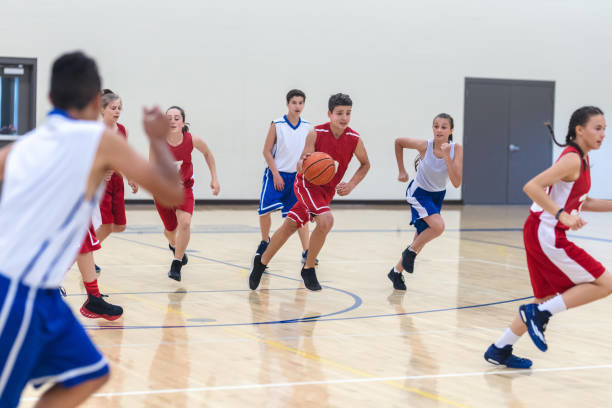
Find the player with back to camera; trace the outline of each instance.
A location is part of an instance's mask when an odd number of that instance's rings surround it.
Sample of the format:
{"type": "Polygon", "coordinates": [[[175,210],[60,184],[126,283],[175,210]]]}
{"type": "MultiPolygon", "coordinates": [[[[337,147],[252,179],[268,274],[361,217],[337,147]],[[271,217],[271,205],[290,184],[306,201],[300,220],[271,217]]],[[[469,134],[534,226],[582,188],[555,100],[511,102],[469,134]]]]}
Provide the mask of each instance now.
{"type": "Polygon", "coordinates": [[[403,251],[400,259],[387,275],[396,290],[406,290],[402,270],[413,274],[415,258],[427,243],[441,235],[444,230],[444,221],[440,213],[449,178],[454,187],[460,187],[462,180],[462,172],[463,150],[462,146],[452,141],[452,134],[454,127],[454,119],[446,113],[440,113],[434,118],[432,128],[434,138],[427,140],[408,138],[396,138],[395,143],[395,151],[399,173],[398,180],[405,183],[409,178],[404,166],[403,157],[403,150],[407,148],[417,150],[418,154],[415,166],[417,170],[415,178],[410,182],[406,191],[406,199],[411,208],[412,218],[411,225],[415,225],[417,231],[411,244],[403,251]]]}
{"type": "MultiPolygon", "coordinates": [[[[181,281],[181,270],[183,265],[187,264],[188,258],[185,252],[189,243],[191,220],[195,203],[193,191],[194,180],[193,173],[192,151],[195,148],[203,154],[211,175],[210,187],[215,196],[219,194],[220,189],[214,156],[204,141],[200,138],[192,135],[186,122],[185,111],[177,106],[172,106],[165,112],[169,123],[170,129],[167,139],[167,145],[173,155],[179,172],[184,193],[184,201],[177,207],[168,207],[155,200],[155,205],[164,225],[164,234],[168,241],[169,248],[174,256],[168,275],[172,280],[181,281]]],[[[154,152],[150,152],[150,160],[155,161],[154,152]]]]}
{"type": "Polygon", "coordinates": [[[137,154],[120,135],[97,121],[100,113],[100,79],[95,61],[80,52],[61,55],[52,65],[50,99],[54,107],[43,124],[0,151],[0,178],[2,185],[0,206],[0,407],[17,407],[24,386],[29,382],[37,387],[46,382],[54,383],[40,397],[36,408],[68,408],[78,406],[107,381],[109,373],[108,363],[93,344],[60,295],[59,286],[78,253],[94,210],[98,205],[105,186],[103,182],[107,170],[116,169],[154,194],[167,205],[177,205],[182,198],[178,177],[165,141],[168,131],[167,120],[158,108],[144,110],[144,127],[158,160],[152,165],[137,154]]]}
{"type": "MultiPolygon", "coordinates": [[[[255,253],[261,255],[267,247],[270,239],[271,219],[271,212],[281,210],[282,218],[286,217],[290,210],[297,201],[294,190],[294,183],[297,172],[297,163],[301,156],[307,135],[311,127],[311,123],[301,118],[301,114],[304,107],[306,97],[303,91],[296,89],[291,89],[286,96],[288,111],[283,117],[272,121],[264,145],[263,154],[267,164],[264,174],[258,211],[261,234],[262,239],[255,253]]],[[[297,230],[302,246],[302,263],[306,263],[309,239],[309,230],[307,224],[297,230]]]]}
{"type": "Polygon", "coordinates": [[[296,177],[294,187],[298,201],[292,208],[280,228],[274,233],[266,250],[261,254],[254,257],[252,269],[249,278],[249,286],[253,291],[258,287],[263,273],[272,258],[292,234],[314,218],[316,226],[310,237],[309,248],[306,261],[301,271],[305,286],[310,290],[321,290],[315,271],[315,261],[333,225],[334,219],[329,206],[336,192],[343,197],[347,195],[362,181],[369,169],[370,165],[366,150],[359,134],[349,127],[352,110],[352,100],[348,95],[339,93],[331,96],[328,102],[328,115],[330,122],[312,128],[307,135],[303,153],[297,165],[298,173],[296,177]],[[330,182],[324,185],[315,185],[305,179],[302,170],[304,160],[315,151],[328,153],[338,164],[336,174],[330,182]],[[361,164],[349,182],[341,181],[354,154],[361,164]]]}
{"type": "Polygon", "coordinates": [[[501,337],[486,350],[484,357],[488,362],[513,368],[529,368],[533,364],[531,360],[513,355],[513,346],[526,331],[538,349],[545,352],[548,348],[544,333],[550,318],[554,315],[568,309],[577,307],[608,296],[612,291],[612,274],[594,258],[567,238],[566,230],[580,230],[586,223],[581,217],[581,211],[612,212],[612,201],[592,198],[587,195],[591,187],[589,152],[600,148],[605,136],[606,123],[603,112],[595,106],[585,106],[575,110],[570,119],[565,144],[559,144],[555,139],[551,125],[547,124],[556,144],[565,148],[553,165],[526,183],[523,190],[534,201],[523,229],[524,243],[531,284],[535,298],[534,303],[519,306],[519,312],[501,337]]]}

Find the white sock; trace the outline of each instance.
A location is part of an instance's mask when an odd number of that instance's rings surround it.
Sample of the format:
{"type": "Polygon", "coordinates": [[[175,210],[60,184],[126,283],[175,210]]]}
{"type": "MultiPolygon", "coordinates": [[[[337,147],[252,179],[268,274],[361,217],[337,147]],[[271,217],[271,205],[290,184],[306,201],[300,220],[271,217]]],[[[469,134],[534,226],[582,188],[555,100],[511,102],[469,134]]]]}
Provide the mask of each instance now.
{"type": "Polygon", "coordinates": [[[397,270],[397,269],[394,265],[393,270],[393,272],[397,273],[401,273],[401,271],[397,270]]]}
{"type": "Polygon", "coordinates": [[[563,299],[562,295],[558,295],[544,302],[537,307],[541,311],[549,311],[553,315],[560,312],[567,310],[567,308],[563,299]]]}
{"type": "Polygon", "coordinates": [[[174,261],[175,260],[182,262],[182,259],[177,259],[179,258],[174,257],[174,261]]]}
{"type": "Polygon", "coordinates": [[[508,327],[506,330],[494,345],[498,348],[502,348],[506,346],[507,345],[512,345],[516,343],[520,338],[520,336],[518,336],[512,332],[512,330],[508,327]]]}
{"type": "Polygon", "coordinates": [[[411,246],[410,244],[408,247],[408,248],[410,251],[416,254],[417,253],[411,246]]]}

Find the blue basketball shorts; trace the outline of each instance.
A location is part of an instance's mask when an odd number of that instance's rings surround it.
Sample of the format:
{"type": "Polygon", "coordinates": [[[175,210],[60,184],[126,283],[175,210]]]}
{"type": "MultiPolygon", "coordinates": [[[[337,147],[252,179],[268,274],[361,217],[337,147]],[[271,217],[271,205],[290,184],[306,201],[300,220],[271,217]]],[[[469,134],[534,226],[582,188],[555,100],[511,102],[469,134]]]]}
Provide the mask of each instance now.
{"type": "Polygon", "coordinates": [[[104,376],[109,372],[108,362],[96,348],[61,296],[58,289],[36,289],[0,274],[0,407],[14,407],[18,405],[21,394],[28,382],[37,388],[47,382],[60,383],[66,387],[73,387],[86,381],[104,376]]]}
{"type": "Polygon", "coordinates": [[[411,208],[412,217],[410,225],[415,225],[416,229],[419,234],[430,226],[422,219],[431,215],[440,213],[442,206],[443,200],[445,196],[446,190],[431,192],[418,187],[413,179],[409,184],[406,193],[406,199],[411,208]]]}
{"type": "Polygon", "coordinates": [[[279,172],[284,182],[284,188],[280,191],[276,190],[274,186],[273,175],[269,168],[266,168],[263,179],[261,195],[260,196],[260,202],[258,210],[259,215],[263,215],[278,210],[282,210],[282,217],[286,217],[290,209],[294,206],[297,201],[294,191],[294,184],[296,173],[279,172]]]}

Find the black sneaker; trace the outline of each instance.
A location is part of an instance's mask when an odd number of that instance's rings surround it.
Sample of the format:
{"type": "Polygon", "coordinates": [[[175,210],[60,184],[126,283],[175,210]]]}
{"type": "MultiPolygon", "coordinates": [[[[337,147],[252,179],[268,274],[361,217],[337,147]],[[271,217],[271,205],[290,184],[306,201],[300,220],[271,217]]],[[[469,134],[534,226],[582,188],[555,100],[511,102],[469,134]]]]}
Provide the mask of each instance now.
{"type": "Polygon", "coordinates": [[[123,313],[122,307],[108,303],[101,297],[96,297],[92,295],[88,295],[88,298],[81,308],[79,313],[88,318],[103,318],[110,321],[113,321],[121,317],[123,313]]]}
{"type": "Polygon", "coordinates": [[[316,275],[315,268],[302,268],[301,273],[305,285],[309,290],[314,291],[318,291],[322,289],[317,279],[316,275]]]}
{"type": "Polygon", "coordinates": [[[414,262],[417,255],[417,253],[413,251],[410,247],[407,247],[402,253],[402,266],[405,271],[409,273],[413,273],[414,269],[414,262]]]}
{"type": "Polygon", "coordinates": [[[251,290],[257,289],[261,280],[262,275],[267,267],[267,266],[261,263],[261,255],[256,254],[253,260],[253,264],[251,272],[249,276],[249,286],[251,290]]]}
{"type": "Polygon", "coordinates": [[[260,242],[258,246],[256,251],[256,255],[263,255],[269,244],[270,240],[270,238],[269,237],[267,241],[263,240],[260,242]]]}
{"type": "Polygon", "coordinates": [[[394,272],[393,267],[388,274],[388,278],[392,281],[394,289],[399,290],[405,290],[407,289],[404,281],[404,278],[401,272],[400,273],[394,272]]]}
{"type": "MultiPolygon", "coordinates": [[[[182,265],[186,265],[188,262],[188,258],[186,253],[185,252],[182,258],[182,265]]],[[[173,256],[175,253],[175,247],[174,247],[170,244],[168,244],[169,248],[173,253],[173,256]]]]}
{"type": "Polygon", "coordinates": [[[181,272],[182,262],[176,259],[172,261],[171,267],[168,273],[168,277],[179,282],[181,281],[181,272]]]}
{"type": "Polygon", "coordinates": [[[96,264],[94,264],[95,268],[95,272],[99,274],[101,272],[101,268],[96,264]]]}

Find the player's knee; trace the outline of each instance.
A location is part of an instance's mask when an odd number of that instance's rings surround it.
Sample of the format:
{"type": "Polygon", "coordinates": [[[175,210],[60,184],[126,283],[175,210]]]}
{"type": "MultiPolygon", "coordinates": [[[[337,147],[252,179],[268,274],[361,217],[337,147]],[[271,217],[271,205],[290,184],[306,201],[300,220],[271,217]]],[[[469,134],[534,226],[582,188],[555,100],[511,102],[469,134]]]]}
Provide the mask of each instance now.
{"type": "Polygon", "coordinates": [[[113,224],[113,232],[115,233],[119,233],[125,231],[126,227],[126,225],[121,225],[113,224]]]}
{"type": "Polygon", "coordinates": [[[293,233],[298,230],[298,223],[293,219],[289,217],[287,217],[283,223],[283,225],[281,225],[289,231],[289,232],[293,233]]]}
{"type": "Polygon", "coordinates": [[[432,222],[429,225],[431,229],[436,235],[437,236],[441,235],[444,231],[445,227],[444,221],[440,218],[432,222]]]}
{"type": "Polygon", "coordinates": [[[334,219],[332,214],[330,213],[329,213],[317,216],[317,226],[323,230],[329,232],[332,228],[334,223],[334,219]]]}

